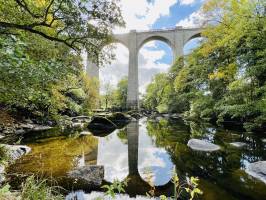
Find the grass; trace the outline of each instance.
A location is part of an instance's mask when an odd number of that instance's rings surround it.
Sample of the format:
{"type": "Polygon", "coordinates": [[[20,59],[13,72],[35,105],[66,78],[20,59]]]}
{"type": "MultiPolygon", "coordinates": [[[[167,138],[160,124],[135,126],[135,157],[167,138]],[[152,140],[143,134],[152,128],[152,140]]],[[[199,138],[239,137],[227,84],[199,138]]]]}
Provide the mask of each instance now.
{"type": "Polygon", "coordinates": [[[53,186],[48,186],[47,180],[45,179],[39,179],[36,177],[32,175],[33,176],[28,177],[24,183],[23,182],[22,187],[21,196],[23,200],[63,200],[64,198],[64,196],[60,194],[58,190],[60,188],[53,186]]]}
{"type": "Polygon", "coordinates": [[[17,192],[10,191],[10,187],[9,184],[4,185],[0,190],[0,199],[3,200],[54,200],[64,200],[64,196],[59,193],[58,187],[53,187],[49,186],[46,179],[39,179],[32,175],[28,177],[22,185],[22,187],[21,191],[15,191],[17,192]]]}

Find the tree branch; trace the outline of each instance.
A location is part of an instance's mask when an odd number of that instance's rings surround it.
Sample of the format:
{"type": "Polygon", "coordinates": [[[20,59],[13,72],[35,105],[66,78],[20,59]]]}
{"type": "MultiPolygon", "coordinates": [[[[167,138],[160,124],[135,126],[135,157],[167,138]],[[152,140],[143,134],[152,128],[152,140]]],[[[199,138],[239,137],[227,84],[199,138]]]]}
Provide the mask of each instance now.
{"type": "Polygon", "coordinates": [[[37,34],[43,37],[52,41],[56,41],[62,43],[63,43],[69,47],[76,51],[81,49],[78,48],[78,47],[73,44],[67,42],[67,40],[58,38],[56,37],[50,36],[40,31],[34,29],[30,26],[24,25],[15,24],[4,22],[0,22],[0,27],[8,28],[21,29],[19,30],[29,31],[29,32],[37,34]]]}

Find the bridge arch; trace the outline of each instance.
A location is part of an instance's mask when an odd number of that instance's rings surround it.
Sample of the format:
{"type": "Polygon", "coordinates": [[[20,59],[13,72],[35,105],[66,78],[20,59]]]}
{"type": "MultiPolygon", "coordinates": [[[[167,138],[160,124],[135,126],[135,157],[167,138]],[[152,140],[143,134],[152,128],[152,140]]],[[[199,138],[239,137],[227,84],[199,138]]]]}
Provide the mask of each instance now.
{"type": "Polygon", "coordinates": [[[184,40],[184,44],[185,44],[191,40],[202,36],[202,29],[187,29],[187,33],[185,35],[184,40]]]}
{"type": "Polygon", "coordinates": [[[173,41],[170,39],[164,36],[160,35],[152,35],[150,36],[149,36],[145,38],[140,38],[138,41],[138,46],[137,44],[138,51],[147,43],[153,41],[160,41],[165,43],[169,45],[173,51],[173,41]]]}

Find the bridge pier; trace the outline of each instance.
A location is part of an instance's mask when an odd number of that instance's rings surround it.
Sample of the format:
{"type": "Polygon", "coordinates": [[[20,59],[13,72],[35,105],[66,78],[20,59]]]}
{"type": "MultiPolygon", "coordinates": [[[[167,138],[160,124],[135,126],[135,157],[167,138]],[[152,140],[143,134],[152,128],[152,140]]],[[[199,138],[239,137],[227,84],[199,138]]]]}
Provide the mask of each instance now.
{"type": "Polygon", "coordinates": [[[130,40],[128,45],[129,51],[129,62],[128,77],[127,104],[127,109],[131,110],[140,108],[139,107],[138,87],[138,58],[137,39],[137,34],[135,30],[130,32],[130,40]]]}
{"type": "Polygon", "coordinates": [[[95,79],[99,80],[99,66],[95,63],[91,61],[89,53],[87,53],[87,60],[86,69],[86,73],[89,77],[93,78],[97,78],[95,79]]]}

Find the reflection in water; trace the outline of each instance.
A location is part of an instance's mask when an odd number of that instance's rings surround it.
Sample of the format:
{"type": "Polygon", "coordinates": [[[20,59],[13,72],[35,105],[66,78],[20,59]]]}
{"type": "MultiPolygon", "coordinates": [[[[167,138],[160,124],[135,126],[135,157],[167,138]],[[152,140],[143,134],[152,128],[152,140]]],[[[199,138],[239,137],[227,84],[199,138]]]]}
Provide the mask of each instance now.
{"type": "Polygon", "coordinates": [[[105,170],[104,175],[105,180],[109,182],[113,182],[114,179],[117,179],[121,181],[125,179],[127,177],[128,173],[128,162],[127,145],[122,142],[117,135],[119,131],[116,131],[106,137],[99,138],[98,149],[98,154],[97,165],[103,165],[105,170]]]}
{"type": "Polygon", "coordinates": [[[266,144],[262,142],[261,138],[251,134],[230,131],[213,127],[208,124],[202,124],[190,123],[186,125],[181,121],[171,121],[163,119],[155,122],[144,119],[132,122],[123,129],[117,130],[105,137],[81,136],[76,135],[55,137],[44,139],[34,139],[32,143],[29,137],[24,143],[32,147],[32,152],[20,160],[14,165],[10,167],[10,172],[15,172],[24,173],[31,172],[36,173],[40,172],[47,175],[52,175],[56,178],[61,176],[65,176],[67,172],[79,166],[90,165],[103,165],[105,170],[105,181],[111,182],[115,179],[124,180],[129,177],[128,186],[125,191],[132,196],[139,194],[145,195],[155,184],[156,195],[165,194],[169,196],[173,190],[173,186],[171,182],[171,173],[174,165],[181,179],[190,176],[198,176],[200,179],[200,187],[204,193],[200,198],[206,200],[219,200],[252,199],[257,200],[266,199],[266,185],[259,181],[247,175],[244,171],[249,163],[261,160],[266,160],[266,144]],[[187,147],[187,143],[190,138],[199,138],[212,142],[221,146],[222,150],[218,152],[208,153],[202,153],[193,151],[187,147]],[[244,142],[247,144],[246,148],[240,149],[234,148],[228,144],[231,142],[244,142]]]}
{"type": "Polygon", "coordinates": [[[138,168],[140,173],[144,180],[148,181],[153,185],[160,186],[158,185],[163,185],[167,183],[171,180],[172,176],[173,164],[169,155],[165,149],[164,148],[156,147],[152,138],[148,136],[147,131],[145,124],[146,119],[142,119],[140,122],[140,136],[139,151],[138,153],[139,157],[139,161],[138,168]]]}
{"type": "Polygon", "coordinates": [[[90,136],[84,137],[59,137],[49,138],[45,140],[39,140],[35,143],[26,143],[32,148],[32,152],[18,161],[15,165],[11,165],[10,170],[17,173],[36,173],[45,175],[58,177],[59,176],[65,176],[66,172],[70,171],[75,167],[79,165],[84,165],[88,163],[92,164],[96,164],[98,139],[94,137],[90,136]],[[88,156],[89,154],[89,160],[88,156]]]}

